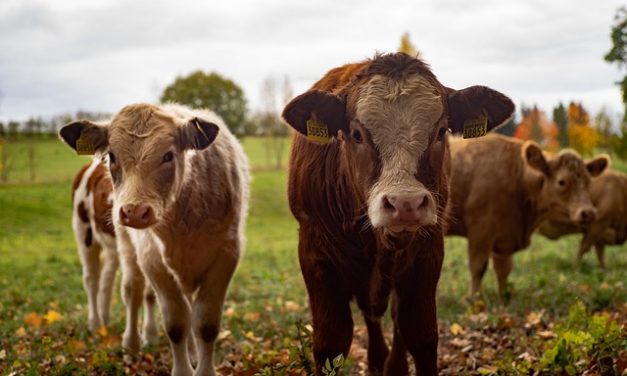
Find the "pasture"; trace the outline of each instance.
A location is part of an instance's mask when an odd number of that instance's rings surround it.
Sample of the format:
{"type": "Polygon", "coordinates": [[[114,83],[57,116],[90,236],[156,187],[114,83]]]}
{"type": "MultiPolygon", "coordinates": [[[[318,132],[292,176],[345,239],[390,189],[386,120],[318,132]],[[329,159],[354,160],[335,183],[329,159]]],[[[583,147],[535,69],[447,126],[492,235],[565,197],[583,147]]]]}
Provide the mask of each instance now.
{"type": "MultiPolygon", "coordinates": [[[[466,241],[460,238],[447,238],[443,271],[438,289],[438,312],[440,331],[440,374],[525,374],[541,371],[551,374],[601,374],[600,370],[609,365],[619,372],[627,366],[625,327],[627,323],[627,246],[606,248],[607,271],[599,270],[594,253],[587,254],[580,268],[573,264],[580,237],[574,234],[554,242],[535,235],[530,247],[514,256],[514,269],[510,277],[512,296],[509,306],[498,304],[494,271],[489,269],[483,282],[484,302],[471,306],[467,303],[468,279],[466,241]]],[[[86,300],[81,281],[81,269],[71,229],[70,185],[74,174],[87,159],[76,155],[57,140],[36,141],[34,159],[35,172],[33,180],[28,168],[28,143],[9,144],[12,161],[8,184],[0,185],[0,374],[72,374],[167,374],[171,363],[167,341],[162,332],[159,345],[147,349],[137,357],[127,356],[119,346],[124,324],[123,309],[118,286],[114,298],[111,326],[94,335],[88,334],[86,300]]],[[[253,168],[253,181],[245,254],[230,286],[216,353],[216,367],[223,375],[298,375],[311,373],[311,320],[297,257],[297,228],[287,206],[285,171],[271,168],[261,139],[249,138],[243,142],[253,168]]],[[[344,374],[366,374],[365,330],[361,318],[355,315],[356,328],[350,357],[343,362],[344,374]]],[[[627,163],[613,160],[613,167],[627,172],[627,163]]]]}

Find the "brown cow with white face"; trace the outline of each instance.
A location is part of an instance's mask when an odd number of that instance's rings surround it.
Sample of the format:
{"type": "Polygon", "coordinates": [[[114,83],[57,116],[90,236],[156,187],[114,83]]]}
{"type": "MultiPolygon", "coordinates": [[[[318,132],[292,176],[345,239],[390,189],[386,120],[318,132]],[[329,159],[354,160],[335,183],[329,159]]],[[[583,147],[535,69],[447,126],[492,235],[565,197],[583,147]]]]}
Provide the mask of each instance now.
{"type": "Polygon", "coordinates": [[[585,224],[595,220],[596,212],[588,192],[590,177],[600,174],[607,165],[607,159],[601,158],[585,163],[575,151],[566,150],[551,156],[545,156],[539,146],[531,141],[524,142],[516,139],[498,135],[492,135],[479,139],[467,140],[451,139],[452,168],[451,173],[451,188],[449,204],[449,226],[447,234],[468,237],[469,267],[471,276],[470,297],[475,298],[479,293],[481,281],[491,257],[496,272],[499,292],[503,298],[507,298],[507,278],[512,269],[512,257],[514,253],[529,246],[531,234],[544,219],[553,218],[585,224]]]}
{"type": "MultiPolygon", "coordinates": [[[[108,164],[113,183],[113,224],[123,227],[137,253],[137,259],[142,272],[147,276],[160,304],[173,355],[173,375],[214,375],[213,350],[219,330],[225,296],[231,277],[237,265],[243,244],[243,229],[247,210],[249,177],[247,160],[240,145],[218,116],[207,111],[197,111],[175,105],[156,106],[147,104],[135,104],[123,108],[108,125],[103,126],[84,121],[72,123],[62,128],[59,135],[74,149],[108,156],[108,164]],[[196,352],[188,353],[188,339],[192,330],[198,349],[198,363],[194,371],[192,364],[196,352]]],[[[141,290],[130,295],[141,300],[141,290]]]]}
{"type": "Polygon", "coordinates": [[[466,124],[467,132],[480,134],[506,121],[515,108],[507,97],[489,88],[478,86],[457,91],[444,87],[421,60],[398,53],[377,56],[373,59],[332,69],[308,91],[293,99],[284,109],[283,118],[295,131],[289,167],[289,202],[293,214],[299,222],[299,260],[309,296],[313,319],[316,372],[320,376],[325,360],[348,354],[352,339],[353,324],[349,302],[354,297],[364,314],[369,334],[368,356],[370,372],[398,375],[407,374],[406,350],[412,355],[419,375],[435,375],[437,371],[437,330],[435,292],[442,264],[444,211],[448,193],[448,168],[449,156],[446,132],[461,133],[466,124]],[[394,341],[390,354],[383,338],[380,318],[384,314],[391,291],[394,295],[393,313],[395,324],[394,341]]]}

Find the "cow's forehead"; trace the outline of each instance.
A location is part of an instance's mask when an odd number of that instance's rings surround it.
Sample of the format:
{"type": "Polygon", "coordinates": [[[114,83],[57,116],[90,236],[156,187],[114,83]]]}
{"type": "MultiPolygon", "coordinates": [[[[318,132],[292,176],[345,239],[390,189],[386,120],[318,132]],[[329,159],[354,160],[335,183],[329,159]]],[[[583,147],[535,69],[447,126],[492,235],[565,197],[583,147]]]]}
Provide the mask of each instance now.
{"type": "Polygon", "coordinates": [[[436,126],[444,111],[444,105],[440,94],[434,86],[426,79],[419,75],[413,75],[405,79],[396,79],[381,75],[375,75],[365,83],[359,92],[356,104],[356,117],[371,134],[373,142],[381,152],[383,156],[388,153],[392,154],[396,150],[405,150],[417,158],[427,149],[430,134],[436,126]]]}
{"type": "Polygon", "coordinates": [[[588,174],[585,163],[583,161],[579,156],[569,150],[565,150],[558,155],[553,164],[554,172],[558,173],[571,175],[577,178],[585,179],[588,178],[588,174]]]}

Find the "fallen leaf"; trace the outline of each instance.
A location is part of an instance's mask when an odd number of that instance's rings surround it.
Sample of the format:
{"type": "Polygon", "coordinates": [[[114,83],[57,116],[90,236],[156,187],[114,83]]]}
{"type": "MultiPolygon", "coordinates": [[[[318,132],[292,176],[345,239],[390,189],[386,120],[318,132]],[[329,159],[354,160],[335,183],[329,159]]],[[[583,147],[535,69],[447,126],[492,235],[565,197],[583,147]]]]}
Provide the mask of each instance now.
{"type": "Polygon", "coordinates": [[[0,360],[2,360],[6,358],[6,350],[2,349],[1,351],[0,349],[0,360]]]}
{"type": "Polygon", "coordinates": [[[255,322],[259,320],[260,316],[260,312],[248,312],[244,315],[244,319],[251,322],[255,322]]]}
{"type": "Polygon", "coordinates": [[[108,331],[106,327],[104,325],[99,328],[98,327],[97,333],[100,337],[104,337],[103,338],[108,336],[108,331]]]}
{"type": "Polygon", "coordinates": [[[47,323],[50,324],[60,320],[61,318],[61,316],[57,311],[53,310],[49,310],[45,316],[44,317],[47,323]]]}
{"type": "Polygon", "coordinates": [[[453,323],[450,327],[450,332],[454,335],[458,335],[466,333],[462,326],[456,323],[453,323]]]}
{"type": "Polygon", "coordinates": [[[26,329],[25,331],[24,327],[20,327],[15,331],[15,335],[20,338],[24,337],[26,334],[26,329]]]}
{"type": "Polygon", "coordinates": [[[549,330],[545,330],[543,331],[538,331],[538,335],[542,338],[547,339],[556,338],[557,336],[558,335],[549,330]]]}
{"type": "Polygon", "coordinates": [[[83,341],[77,340],[73,340],[69,342],[69,344],[70,350],[73,352],[78,352],[83,351],[86,347],[85,343],[83,341]]]}
{"type": "Polygon", "coordinates": [[[230,336],[231,335],[231,331],[227,330],[221,330],[217,338],[218,340],[222,340],[230,336]]]}
{"type": "Polygon", "coordinates": [[[230,307],[224,311],[223,316],[227,317],[231,317],[235,315],[235,309],[232,307],[230,307]]]}
{"type": "Polygon", "coordinates": [[[481,356],[482,359],[487,361],[491,361],[494,359],[495,351],[493,348],[484,348],[484,349],[481,356]]]}
{"type": "Polygon", "coordinates": [[[448,342],[455,347],[459,347],[461,348],[469,346],[471,343],[471,341],[466,339],[458,338],[454,338],[448,342]]]}
{"type": "Polygon", "coordinates": [[[42,322],[43,318],[40,316],[35,312],[30,312],[24,316],[24,323],[29,326],[32,327],[36,328],[40,327],[42,322]]]}
{"type": "Polygon", "coordinates": [[[284,306],[286,311],[291,312],[296,312],[301,310],[301,306],[297,303],[293,301],[287,300],[289,301],[286,301],[284,306]]]}
{"type": "Polygon", "coordinates": [[[540,324],[544,313],[542,310],[538,312],[533,312],[533,311],[527,314],[526,317],[527,323],[528,323],[533,326],[536,326],[540,324]]]}
{"type": "Polygon", "coordinates": [[[17,355],[21,357],[29,353],[31,351],[26,343],[19,342],[14,348],[15,351],[17,355]]]}

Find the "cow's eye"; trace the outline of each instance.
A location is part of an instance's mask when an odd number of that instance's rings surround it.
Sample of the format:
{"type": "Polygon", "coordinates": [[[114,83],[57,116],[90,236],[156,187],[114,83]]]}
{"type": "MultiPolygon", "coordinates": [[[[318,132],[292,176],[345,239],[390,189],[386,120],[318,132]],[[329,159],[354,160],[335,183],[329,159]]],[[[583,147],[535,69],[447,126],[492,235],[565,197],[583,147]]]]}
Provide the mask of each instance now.
{"type": "Polygon", "coordinates": [[[116,163],[116,159],[114,154],[111,152],[109,152],[108,155],[109,162],[110,164],[114,164],[116,163]]]}
{"type": "Polygon", "coordinates": [[[557,181],[559,187],[564,187],[566,185],[566,181],[564,179],[560,179],[559,181],[558,179],[558,183],[557,181]]]}
{"type": "Polygon", "coordinates": [[[438,141],[444,140],[443,139],[448,129],[446,128],[440,128],[438,131],[437,137],[438,141]]]}
{"type": "Polygon", "coordinates": [[[359,130],[353,129],[351,132],[351,136],[356,143],[361,143],[363,140],[361,132],[359,130]]]}
{"type": "Polygon", "coordinates": [[[162,160],[163,162],[164,163],[169,162],[173,160],[173,154],[170,150],[170,152],[165,153],[162,160]]]}

